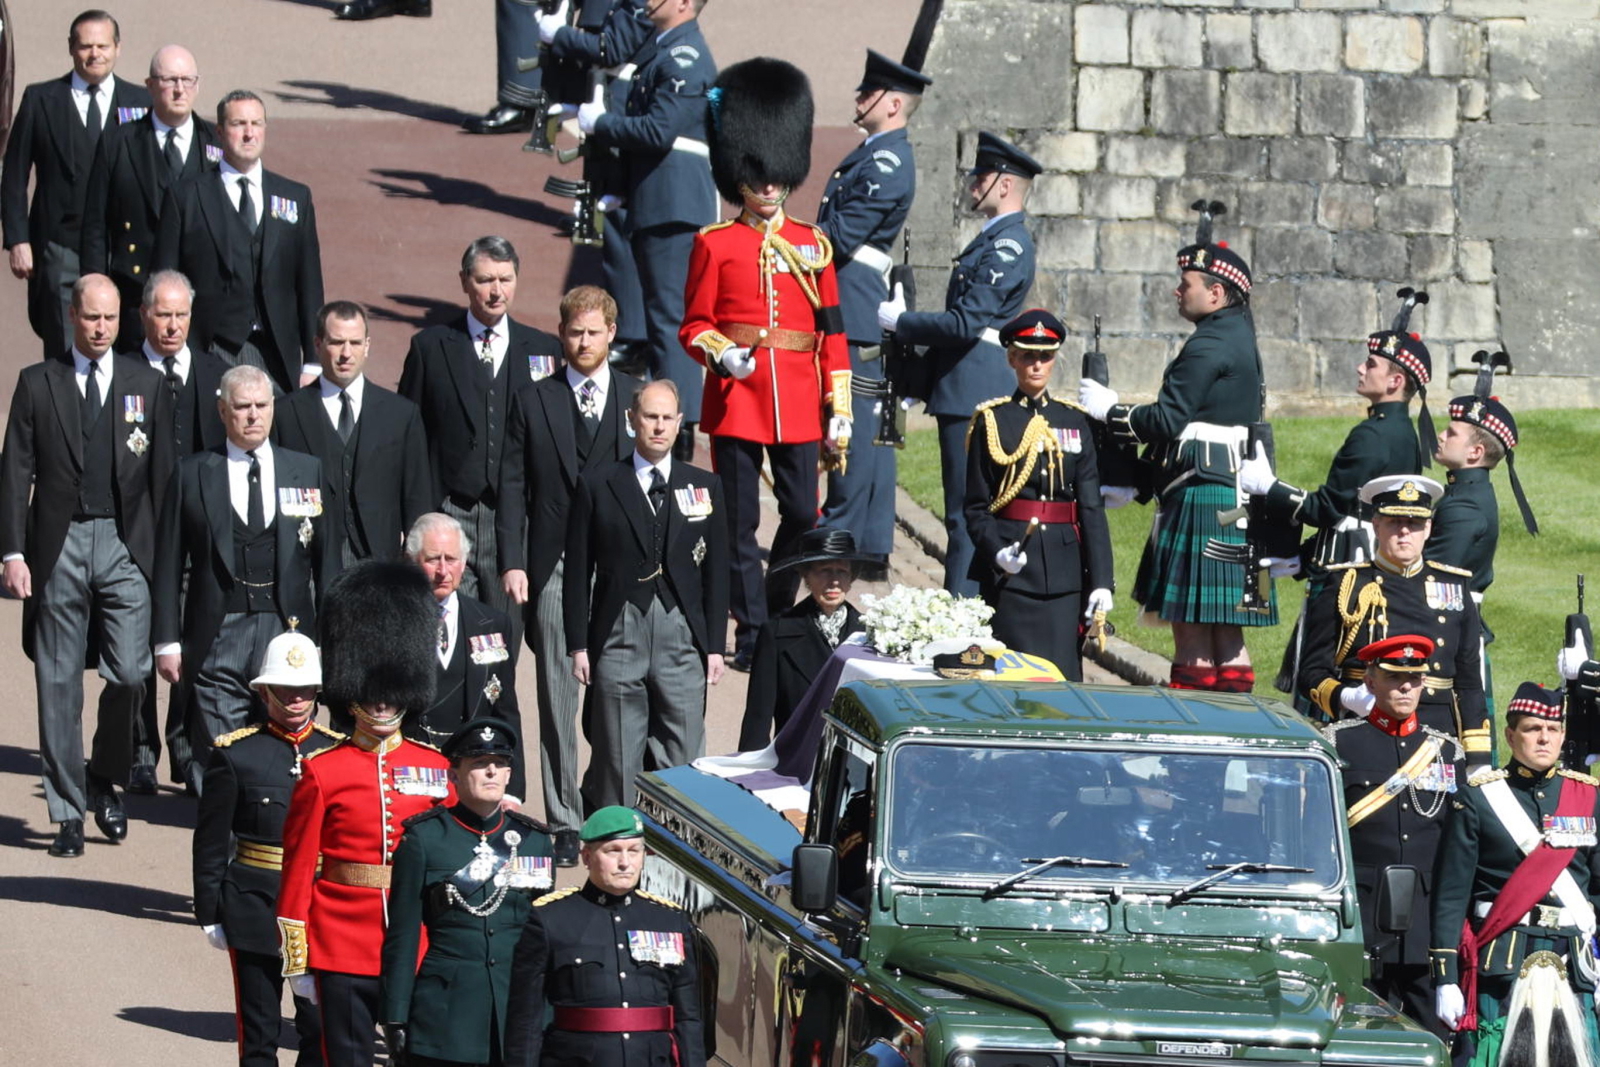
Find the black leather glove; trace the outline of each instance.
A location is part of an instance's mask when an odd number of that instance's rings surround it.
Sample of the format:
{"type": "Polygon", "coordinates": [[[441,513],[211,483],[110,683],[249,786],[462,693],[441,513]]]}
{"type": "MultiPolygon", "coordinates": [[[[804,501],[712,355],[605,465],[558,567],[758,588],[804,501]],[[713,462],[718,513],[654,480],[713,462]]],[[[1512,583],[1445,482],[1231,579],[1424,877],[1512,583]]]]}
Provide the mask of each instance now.
{"type": "Polygon", "coordinates": [[[408,1025],[404,1023],[387,1022],[380,1024],[389,1053],[390,1063],[396,1067],[404,1067],[409,1061],[409,1040],[408,1025]]]}

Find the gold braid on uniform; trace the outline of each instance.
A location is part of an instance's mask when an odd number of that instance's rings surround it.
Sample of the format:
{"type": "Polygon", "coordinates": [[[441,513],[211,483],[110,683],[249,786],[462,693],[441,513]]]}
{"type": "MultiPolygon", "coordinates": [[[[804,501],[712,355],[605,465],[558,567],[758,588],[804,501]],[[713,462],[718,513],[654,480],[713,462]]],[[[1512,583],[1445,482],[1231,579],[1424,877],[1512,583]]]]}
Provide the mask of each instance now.
{"type": "Polygon", "coordinates": [[[1371,581],[1360,590],[1353,612],[1349,607],[1350,594],[1357,578],[1357,571],[1351,570],[1346,572],[1341,580],[1337,601],[1342,623],[1341,637],[1334,661],[1335,667],[1346,659],[1358,641],[1358,627],[1370,615],[1368,623],[1368,635],[1364,644],[1369,644],[1388,635],[1387,602],[1380,585],[1371,581]],[[1384,632],[1380,635],[1375,632],[1380,626],[1384,632]]]}
{"type": "Polygon", "coordinates": [[[778,233],[774,231],[764,233],[760,253],[763,297],[771,298],[773,274],[777,271],[776,263],[781,257],[814,310],[822,305],[815,276],[832,262],[833,254],[831,242],[819,231],[814,231],[821,247],[817,260],[808,259],[799,249],[778,233]]]}
{"type": "Polygon", "coordinates": [[[995,496],[987,509],[992,513],[996,513],[1010,503],[1028,483],[1035,469],[1040,454],[1048,453],[1049,492],[1053,498],[1055,486],[1061,478],[1062,455],[1060,443],[1049,423],[1037,412],[1031,417],[1014,452],[1007,453],[1001,444],[993,411],[985,407],[978,415],[983,421],[989,455],[992,461],[1003,469],[995,496]]]}

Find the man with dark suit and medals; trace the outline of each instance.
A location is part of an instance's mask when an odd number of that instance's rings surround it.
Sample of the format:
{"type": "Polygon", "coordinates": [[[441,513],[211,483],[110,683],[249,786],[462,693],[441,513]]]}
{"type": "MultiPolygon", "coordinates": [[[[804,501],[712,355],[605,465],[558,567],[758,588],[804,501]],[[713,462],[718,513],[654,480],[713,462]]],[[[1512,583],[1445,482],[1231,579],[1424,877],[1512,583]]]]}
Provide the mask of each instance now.
{"type": "Polygon", "coordinates": [[[1422,635],[1396,635],[1363,647],[1356,655],[1365,666],[1365,682],[1375,701],[1367,716],[1329,725],[1323,731],[1340,754],[1364,939],[1374,975],[1368,985],[1392,1006],[1448,1041],[1448,1030],[1436,1019],[1428,965],[1430,934],[1426,921],[1431,873],[1447,813],[1446,802],[1464,783],[1463,749],[1454,737],[1418,722],[1416,715],[1432,642],[1422,635]],[[1413,924],[1406,932],[1390,937],[1377,929],[1378,889],[1386,866],[1411,866],[1420,873],[1412,906],[1413,924]]]}
{"type": "Polygon", "coordinates": [[[430,658],[437,630],[437,614],[424,577],[410,563],[363,561],[344,571],[328,590],[323,612],[324,703],[356,721],[351,738],[306,760],[292,796],[284,833],[283,877],[275,911],[285,974],[294,992],[320,1005],[327,1067],[371,1067],[382,1010],[379,996],[382,940],[387,925],[393,861],[408,817],[456,799],[440,752],[404,737],[399,730],[405,715],[430,703],[435,681],[430,658]]]}
{"type": "Polygon", "coordinates": [[[1492,759],[1490,729],[1479,669],[1479,622],[1476,606],[1467,591],[1468,571],[1422,558],[1435,502],[1444,490],[1437,482],[1421,476],[1393,475],[1375,479],[1361,488],[1360,499],[1372,515],[1375,538],[1374,560],[1333,567],[1329,584],[1308,611],[1299,688],[1321,716],[1329,720],[1369,714],[1375,698],[1365,684],[1365,667],[1355,655],[1357,649],[1395,633],[1427,636],[1431,646],[1417,717],[1424,724],[1460,740],[1471,770],[1484,766],[1492,759]]]}
{"type": "Polygon", "coordinates": [[[1246,606],[1243,593],[1258,576],[1235,563],[1215,561],[1211,551],[1243,547],[1247,534],[1237,526],[1223,526],[1217,516],[1243,502],[1237,474],[1253,427],[1264,418],[1265,384],[1249,303],[1251,276],[1247,262],[1223,242],[1212,240],[1213,218],[1225,210],[1221,203],[1201,200],[1194,205],[1201,215],[1195,242],[1178,251],[1179,284],[1175,294],[1179,314],[1196,328],[1163,374],[1161,388],[1152,404],[1124,405],[1115,392],[1091,378],[1080,379],[1079,400],[1092,419],[1105,421],[1113,437],[1142,446],[1157,465],[1158,506],[1133,592],[1147,616],[1172,625],[1175,649],[1170,686],[1228,692],[1250,692],[1256,678],[1244,637],[1245,628],[1277,625],[1276,600],[1269,594],[1260,605],[1246,606]]]}
{"type": "Polygon", "coordinates": [[[559,334],[566,365],[563,370],[516,393],[502,460],[496,521],[502,587],[512,603],[527,611],[527,641],[535,656],[544,814],[553,829],[558,866],[576,866],[579,846],[577,830],[582,821],[578,740],[579,686],[568,666],[563,615],[564,552],[567,524],[578,483],[588,472],[626,460],[635,448],[627,413],[642,382],[609,366],[608,358],[617,330],[619,306],[605,290],[586,285],[573,288],[561,300],[559,334]]]}
{"type": "Polygon", "coordinates": [[[192,756],[191,777],[204,771],[214,739],[244,726],[257,706],[249,680],[270,641],[285,629],[291,616],[315,632],[318,598],[334,566],[333,547],[324,524],[321,503],[322,468],[314,457],[271,446],[268,438],[273,417],[273,386],[265,371],[249,365],[232,368],[222,377],[218,405],[228,438],[224,448],[185,457],[173,473],[162,511],[152,594],[154,605],[152,633],[158,672],[169,683],[183,687],[192,756]]]}
{"type": "Polygon", "coordinates": [[[391,1056],[410,1067],[439,1064],[503,1064],[513,953],[534,898],[554,886],[549,829],[529,816],[506,808],[508,783],[521,746],[511,724],[486,716],[465,724],[443,745],[458,802],[449,808],[439,806],[409,818],[395,859],[388,927],[383,944],[381,994],[383,1029],[391,1056]],[[425,928],[428,950],[418,965],[418,947],[425,928]]]}
{"type": "Polygon", "coordinates": [[[581,828],[582,862],[589,874],[585,885],[560,890],[535,900],[515,951],[506,1039],[505,1067],[534,1067],[584,1063],[599,1067],[706,1067],[696,968],[696,933],[683,909],[668,900],[637,889],[646,860],[643,821],[633,809],[608,805],[594,812],[581,828]]]}
{"type": "Polygon", "coordinates": [[[991,624],[995,636],[1011,649],[1051,660],[1068,680],[1081,681],[1078,616],[1103,619],[1112,608],[1113,565],[1110,539],[1101,499],[1096,458],[1089,420],[1078,404],[1050,396],[1047,386],[1054,361],[1067,331],[1050,312],[1032,308],[1006,324],[999,333],[1018,383],[1015,393],[982,403],[968,430],[966,521],[976,551],[971,572],[983,598],[995,611],[991,624]]]}
{"type": "Polygon", "coordinates": [[[1505,767],[1475,774],[1454,798],[1438,853],[1431,909],[1432,959],[1438,1019],[1455,1032],[1476,1037],[1470,1060],[1472,1067],[1591,1063],[1595,1039],[1595,900],[1600,897],[1600,851],[1596,835],[1600,810],[1595,777],[1559,768],[1566,718],[1562,693],[1524,682],[1506,707],[1504,736],[1511,757],[1505,767]]]}
{"type": "MultiPolygon", "coordinates": [[[[313,722],[321,679],[320,655],[310,638],[292,629],[270,642],[253,684],[267,708],[267,719],[218,738],[206,774],[193,840],[194,912],[212,946],[229,952],[234,978],[240,1064],[258,1067],[276,1064],[283,978],[274,916],[283,862],[283,828],[293,787],[300,778],[304,759],[343,740],[343,736],[313,722]]],[[[294,1019],[299,1038],[298,1065],[322,1065],[320,1018],[314,1005],[301,996],[294,996],[294,1019]]]]}

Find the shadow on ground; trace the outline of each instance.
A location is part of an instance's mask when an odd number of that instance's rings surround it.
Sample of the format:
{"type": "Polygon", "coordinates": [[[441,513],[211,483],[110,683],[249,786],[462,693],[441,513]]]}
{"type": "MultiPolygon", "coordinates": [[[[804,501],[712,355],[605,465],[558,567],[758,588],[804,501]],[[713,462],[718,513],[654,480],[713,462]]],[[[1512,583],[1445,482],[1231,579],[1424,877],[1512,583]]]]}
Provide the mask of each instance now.
{"type": "Polygon", "coordinates": [[[558,230],[571,218],[569,211],[552,207],[541,201],[502,193],[481,182],[423,171],[409,170],[374,169],[372,173],[382,179],[371,183],[389,197],[428,200],[443,206],[468,206],[558,230]]]}
{"type": "Polygon", "coordinates": [[[130,1006],[119,1011],[118,1018],[139,1025],[179,1035],[208,1041],[233,1043],[237,1035],[235,1015],[228,1012],[202,1011],[189,1011],[157,1006],[130,1006]]]}
{"type": "MultiPolygon", "coordinates": [[[[0,877],[0,899],[84,909],[129,917],[187,925],[193,925],[191,900],[188,896],[167,891],[127,884],[49,876],[0,877]]],[[[88,846],[91,855],[97,845],[92,839],[88,846]]],[[[64,864],[87,861],[61,860],[64,864]]]]}
{"type": "MultiPolygon", "coordinates": [[[[273,91],[273,95],[285,102],[320,104],[339,110],[374,110],[443,124],[458,125],[471,116],[458,109],[389,92],[356,87],[341,83],[307,80],[289,80],[281,84],[299,92],[273,91]]],[[[293,2],[309,2],[309,0],[293,0],[293,2]]],[[[327,6],[319,3],[312,6],[327,6]]]]}

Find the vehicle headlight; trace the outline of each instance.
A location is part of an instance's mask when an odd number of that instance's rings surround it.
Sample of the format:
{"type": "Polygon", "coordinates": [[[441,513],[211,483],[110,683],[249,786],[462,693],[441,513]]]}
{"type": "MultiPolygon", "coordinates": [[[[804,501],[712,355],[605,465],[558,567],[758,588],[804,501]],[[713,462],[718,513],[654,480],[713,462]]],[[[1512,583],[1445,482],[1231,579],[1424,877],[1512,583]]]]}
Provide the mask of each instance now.
{"type": "Polygon", "coordinates": [[[949,1060],[950,1067],[977,1067],[977,1059],[971,1052],[963,1051],[957,1051],[949,1060]]]}

